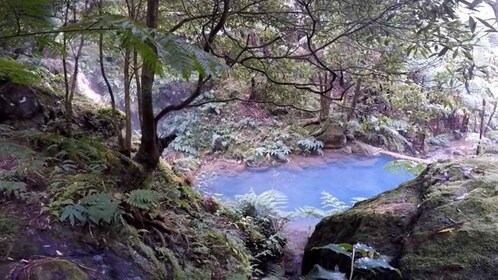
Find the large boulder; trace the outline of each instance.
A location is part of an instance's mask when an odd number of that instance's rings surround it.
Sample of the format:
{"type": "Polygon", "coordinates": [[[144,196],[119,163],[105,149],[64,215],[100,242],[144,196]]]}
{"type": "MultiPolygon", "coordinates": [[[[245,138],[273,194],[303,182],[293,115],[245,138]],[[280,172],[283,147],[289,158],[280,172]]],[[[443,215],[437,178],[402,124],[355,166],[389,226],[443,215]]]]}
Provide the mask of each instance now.
{"type": "MultiPolygon", "coordinates": [[[[417,178],[402,185],[396,189],[382,194],[374,198],[357,204],[351,210],[325,218],[316,227],[306,246],[303,262],[303,274],[309,272],[316,263],[332,270],[337,264],[343,272],[349,272],[349,263],[329,251],[323,250],[312,250],[312,248],[332,243],[365,243],[375,248],[381,253],[392,257],[391,264],[399,268],[404,279],[495,279],[498,274],[498,157],[473,157],[449,162],[432,164],[417,178]]],[[[365,276],[361,279],[400,279],[395,273],[384,272],[365,276]]]]}
{"type": "Polygon", "coordinates": [[[7,82],[0,82],[0,122],[31,119],[42,112],[42,107],[32,88],[7,82]]]}
{"type": "Polygon", "coordinates": [[[331,149],[337,149],[341,148],[345,145],[347,141],[344,129],[337,125],[331,124],[325,124],[324,128],[321,128],[319,133],[316,133],[316,139],[322,141],[324,145],[324,148],[331,149]]]}

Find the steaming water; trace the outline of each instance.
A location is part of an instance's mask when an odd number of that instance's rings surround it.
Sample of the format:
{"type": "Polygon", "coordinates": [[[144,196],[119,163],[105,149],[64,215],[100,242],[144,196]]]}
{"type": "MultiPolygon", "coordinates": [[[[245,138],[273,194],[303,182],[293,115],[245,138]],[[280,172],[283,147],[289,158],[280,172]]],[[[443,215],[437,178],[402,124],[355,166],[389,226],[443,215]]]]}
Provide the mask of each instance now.
{"type": "Polygon", "coordinates": [[[326,192],[334,196],[348,205],[352,205],[357,198],[369,198],[386,191],[394,188],[403,182],[414,177],[406,172],[390,172],[386,170],[385,164],[394,159],[386,156],[374,157],[376,158],[353,157],[333,163],[305,168],[301,170],[291,170],[285,167],[278,167],[266,169],[262,171],[246,170],[231,176],[223,176],[219,174],[210,185],[210,191],[225,198],[230,198],[247,193],[252,189],[257,194],[270,190],[277,190],[287,196],[288,202],[283,210],[292,211],[299,207],[310,206],[321,208],[321,193],[326,192]]]}

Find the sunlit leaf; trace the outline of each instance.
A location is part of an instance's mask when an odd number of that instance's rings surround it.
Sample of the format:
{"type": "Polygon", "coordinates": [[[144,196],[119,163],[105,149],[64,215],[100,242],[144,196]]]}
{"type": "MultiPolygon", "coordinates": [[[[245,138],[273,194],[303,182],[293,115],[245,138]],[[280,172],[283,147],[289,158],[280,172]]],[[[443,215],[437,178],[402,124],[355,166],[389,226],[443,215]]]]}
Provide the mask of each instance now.
{"type": "Polygon", "coordinates": [[[332,243],[327,245],[318,247],[314,247],[313,250],[325,249],[333,251],[333,252],[351,257],[351,253],[348,251],[348,247],[346,246],[352,246],[348,244],[332,244],[332,243]]]}
{"type": "Polygon", "coordinates": [[[401,275],[399,269],[392,267],[387,260],[383,259],[377,259],[365,257],[357,259],[354,263],[354,267],[360,269],[364,269],[368,270],[379,269],[381,268],[390,270],[395,271],[400,275],[401,275]]]}

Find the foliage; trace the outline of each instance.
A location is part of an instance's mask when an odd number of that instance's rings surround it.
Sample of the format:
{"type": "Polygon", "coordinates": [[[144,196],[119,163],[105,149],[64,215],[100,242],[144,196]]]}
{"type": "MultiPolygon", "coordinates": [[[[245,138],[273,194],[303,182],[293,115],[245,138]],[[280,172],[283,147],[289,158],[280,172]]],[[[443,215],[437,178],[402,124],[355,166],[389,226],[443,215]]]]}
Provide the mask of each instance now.
{"type": "Polygon", "coordinates": [[[288,161],[288,156],[292,153],[292,149],[290,148],[281,141],[277,141],[275,142],[266,142],[261,146],[256,148],[255,153],[256,151],[256,156],[261,157],[270,157],[282,162],[284,162],[288,161]]]}
{"type": "MultiPolygon", "coordinates": [[[[324,246],[311,248],[314,250],[329,250],[337,254],[343,255],[351,259],[351,266],[349,274],[349,279],[353,279],[354,269],[365,270],[375,273],[375,270],[379,269],[383,269],[395,271],[401,276],[400,271],[389,264],[390,258],[380,254],[372,247],[359,243],[353,245],[344,243],[342,244],[333,244],[331,243],[324,246]]],[[[313,270],[312,278],[317,279],[346,279],[345,275],[341,278],[335,278],[340,276],[337,272],[327,270],[317,265],[314,266],[319,268],[313,270]]]]}
{"type": "Polygon", "coordinates": [[[318,140],[313,137],[309,137],[311,138],[306,138],[298,141],[297,144],[299,148],[300,148],[302,153],[307,154],[313,154],[313,153],[317,154],[321,154],[324,146],[323,142],[322,142],[318,140]]]}
{"type": "Polygon", "coordinates": [[[346,275],[347,274],[336,271],[330,271],[323,268],[320,265],[316,264],[315,265],[311,271],[306,275],[305,279],[317,279],[336,280],[347,280],[346,275]]]}
{"type": "Polygon", "coordinates": [[[25,138],[33,146],[41,150],[52,159],[62,163],[60,169],[67,169],[71,170],[76,168],[85,170],[89,172],[100,172],[107,171],[110,167],[119,168],[121,165],[121,157],[116,153],[108,149],[100,142],[92,138],[82,136],[78,138],[69,138],[53,133],[49,133],[37,131],[24,131],[18,135],[25,138]]]}
{"type": "Polygon", "coordinates": [[[76,220],[84,224],[85,223],[90,222],[96,225],[109,224],[123,222],[122,216],[124,212],[120,205],[120,201],[115,199],[109,194],[100,193],[98,194],[92,194],[82,198],[79,204],[69,204],[63,208],[60,214],[60,220],[64,221],[68,220],[73,226],[76,220]]]}
{"type": "Polygon", "coordinates": [[[384,168],[389,172],[396,173],[400,174],[407,173],[407,172],[416,176],[418,176],[424,169],[425,171],[426,166],[425,164],[419,163],[413,161],[407,160],[395,160],[387,163],[384,168]]]}
{"type": "Polygon", "coordinates": [[[158,203],[161,197],[161,194],[156,191],[151,190],[137,189],[138,190],[134,190],[127,194],[126,203],[136,208],[138,208],[144,210],[150,210],[153,208],[157,207],[157,203],[158,203]]]}
{"type": "Polygon", "coordinates": [[[39,81],[39,77],[38,68],[34,66],[30,65],[25,65],[18,63],[15,61],[10,59],[6,59],[0,58],[0,80],[7,80],[17,84],[26,85],[33,85],[39,81]]]}
{"type": "Polygon", "coordinates": [[[309,206],[301,207],[296,209],[294,215],[305,217],[310,217],[323,218],[330,215],[347,210],[350,206],[345,203],[334,196],[327,192],[321,192],[321,202],[322,208],[320,209],[315,207],[309,206]]]}
{"type": "Polygon", "coordinates": [[[287,203],[287,199],[285,195],[276,191],[268,191],[258,195],[251,191],[249,193],[235,197],[236,202],[232,204],[226,204],[221,213],[229,217],[238,227],[242,229],[245,235],[244,242],[251,252],[253,258],[251,262],[253,266],[253,271],[255,275],[267,275],[271,271],[275,272],[279,270],[278,262],[282,257],[287,240],[282,231],[286,221],[285,216],[289,215],[282,210],[287,203]]]}
{"type": "Polygon", "coordinates": [[[260,194],[257,194],[251,189],[247,194],[235,196],[236,201],[243,208],[245,213],[249,213],[250,216],[262,215],[263,216],[284,216],[283,208],[287,206],[287,197],[283,193],[273,190],[266,191],[260,194]]]}
{"type": "Polygon", "coordinates": [[[20,200],[22,200],[26,198],[26,191],[27,193],[26,184],[23,182],[14,182],[10,181],[0,180],[0,197],[13,198],[20,200]]]}

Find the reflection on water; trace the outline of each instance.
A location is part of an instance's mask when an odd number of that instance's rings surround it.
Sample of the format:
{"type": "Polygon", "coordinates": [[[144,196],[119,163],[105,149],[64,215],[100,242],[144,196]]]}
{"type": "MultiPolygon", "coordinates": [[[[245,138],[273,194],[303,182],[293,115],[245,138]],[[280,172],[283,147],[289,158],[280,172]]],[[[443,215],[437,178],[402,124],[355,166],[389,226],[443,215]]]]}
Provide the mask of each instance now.
{"type": "Polygon", "coordinates": [[[292,211],[307,206],[321,208],[322,198],[322,193],[327,192],[349,206],[360,198],[369,198],[388,190],[392,189],[401,183],[414,177],[407,172],[399,173],[386,172],[385,164],[393,159],[386,156],[372,158],[352,157],[336,163],[310,167],[299,170],[290,170],[283,166],[267,169],[262,171],[248,170],[243,171],[233,176],[225,176],[218,174],[208,186],[209,193],[221,195],[226,198],[232,198],[238,195],[246,194],[252,190],[257,194],[273,189],[283,193],[287,196],[288,202],[283,210],[292,211]]]}

